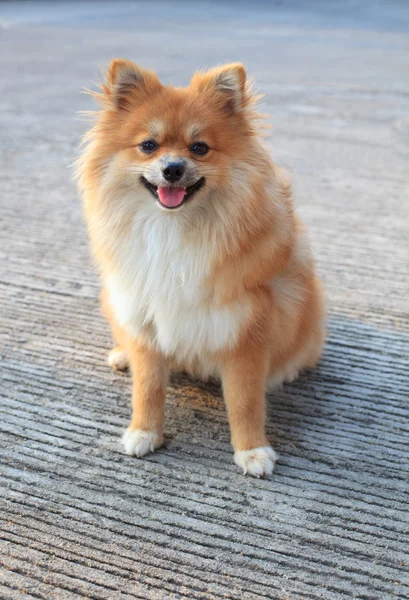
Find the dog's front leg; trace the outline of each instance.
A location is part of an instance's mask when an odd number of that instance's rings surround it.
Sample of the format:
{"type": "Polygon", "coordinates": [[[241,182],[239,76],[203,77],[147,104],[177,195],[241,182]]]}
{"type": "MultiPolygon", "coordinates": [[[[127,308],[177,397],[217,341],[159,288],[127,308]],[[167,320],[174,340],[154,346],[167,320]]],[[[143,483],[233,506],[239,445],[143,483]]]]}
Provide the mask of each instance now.
{"type": "Polygon", "coordinates": [[[225,357],[222,368],[222,380],[225,399],[228,411],[231,433],[231,440],[235,451],[234,458],[237,465],[242,468],[243,472],[258,477],[263,477],[272,473],[277,456],[269,444],[265,434],[265,391],[269,360],[268,345],[262,342],[257,344],[253,343],[244,344],[237,350],[225,357]]]}
{"type": "Polygon", "coordinates": [[[127,340],[126,351],[132,372],[133,384],[132,406],[133,410],[131,422],[123,437],[123,442],[126,452],[139,457],[153,451],[163,444],[164,408],[168,375],[168,368],[163,357],[153,349],[144,344],[134,340],[127,340]]]}

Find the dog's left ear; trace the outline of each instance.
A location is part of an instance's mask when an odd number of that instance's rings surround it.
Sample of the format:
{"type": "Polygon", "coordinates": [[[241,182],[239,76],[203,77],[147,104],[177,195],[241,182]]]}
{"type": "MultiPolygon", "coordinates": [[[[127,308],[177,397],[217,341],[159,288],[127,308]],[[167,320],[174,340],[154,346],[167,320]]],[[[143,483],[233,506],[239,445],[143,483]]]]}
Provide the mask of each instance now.
{"type": "Polygon", "coordinates": [[[191,86],[202,92],[217,93],[224,103],[224,109],[229,114],[234,114],[240,111],[245,105],[245,95],[246,73],[244,66],[240,63],[232,63],[221,67],[217,67],[205,73],[197,73],[192,77],[191,86]]]}

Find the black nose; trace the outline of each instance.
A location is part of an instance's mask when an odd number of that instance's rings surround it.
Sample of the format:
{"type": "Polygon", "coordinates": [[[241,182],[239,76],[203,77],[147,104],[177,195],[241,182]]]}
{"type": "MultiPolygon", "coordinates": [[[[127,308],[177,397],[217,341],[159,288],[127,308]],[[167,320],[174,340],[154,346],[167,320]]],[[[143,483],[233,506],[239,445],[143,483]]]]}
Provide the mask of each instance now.
{"type": "Polygon", "coordinates": [[[168,182],[173,183],[179,181],[182,177],[184,173],[185,169],[183,163],[179,162],[174,162],[168,164],[163,170],[163,175],[168,182]]]}

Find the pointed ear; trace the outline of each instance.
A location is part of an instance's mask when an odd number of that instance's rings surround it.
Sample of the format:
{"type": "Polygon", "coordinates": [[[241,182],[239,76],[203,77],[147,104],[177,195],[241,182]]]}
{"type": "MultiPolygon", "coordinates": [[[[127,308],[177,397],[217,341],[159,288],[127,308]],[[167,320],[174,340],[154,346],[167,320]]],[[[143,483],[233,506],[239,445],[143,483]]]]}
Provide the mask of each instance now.
{"type": "Polygon", "coordinates": [[[127,110],[140,100],[147,94],[159,89],[161,85],[155,73],[146,70],[140,67],[130,60],[122,59],[113,59],[110,64],[106,79],[107,83],[104,87],[105,94],[108,95],[115,109],[119,111],[127,110]]]}
{"type": "Polygon", "coordinates": [[[196,88],[201,92],[214,92],[219,93],[224,100],[224,109],[229,114],[233,114],[238,112],[245,106],[245,95],[246,73],[244,66],[240,63],[232,63],[221,67],[217,67],[205,73],[197,73],[192,77],[191,86],[196,88]]]}

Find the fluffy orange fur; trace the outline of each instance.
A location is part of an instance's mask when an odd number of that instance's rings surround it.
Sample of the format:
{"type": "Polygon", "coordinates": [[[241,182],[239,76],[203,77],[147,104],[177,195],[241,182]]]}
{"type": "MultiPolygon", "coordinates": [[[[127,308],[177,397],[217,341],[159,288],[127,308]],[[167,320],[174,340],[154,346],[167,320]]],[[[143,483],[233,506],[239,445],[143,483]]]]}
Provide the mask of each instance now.
{"type": "Polygon", "coordinates": [[[163,444],[164,411],[167,377],[170,369],[185,370],[204,377],[213,375],[221,377],[230,424],[236,463],[252,476],[270,475],[276,458],[265,436],[265,386],[293,379],[303,367],[313,367],[321,355],[324,339],[324,302],[305,229],[294,213],[290,185],[286,173],[272,162],[260,136],[255,101],[242,64],[234,64],[195,74],[188,88],[165,87],[154,74],[126,60],[113,60],[100,93],[93,95],[102,108],[96,115],[96,124],[86,137],[87,147],[79,162],[79,178],[93,253],[99,266],[102,282],[102,304],[118,345],[110,355],[110,365],[121,369],[129,364],[133,377],[133,417],[123,441],[128,452],[140,456],[163,444]],[[171,211],[159,201],[158,188],[177,185],[191,195],[190,199],[171,211]],[[172,161],[184,165],[186,173],[179,183],[164,181],[163,168],[172,161]],[[203,156],[193,153],[197,141],[207,146],[203,156]],[[155,149],[146,153],[142,142],[151,140],[155,149]]]}

